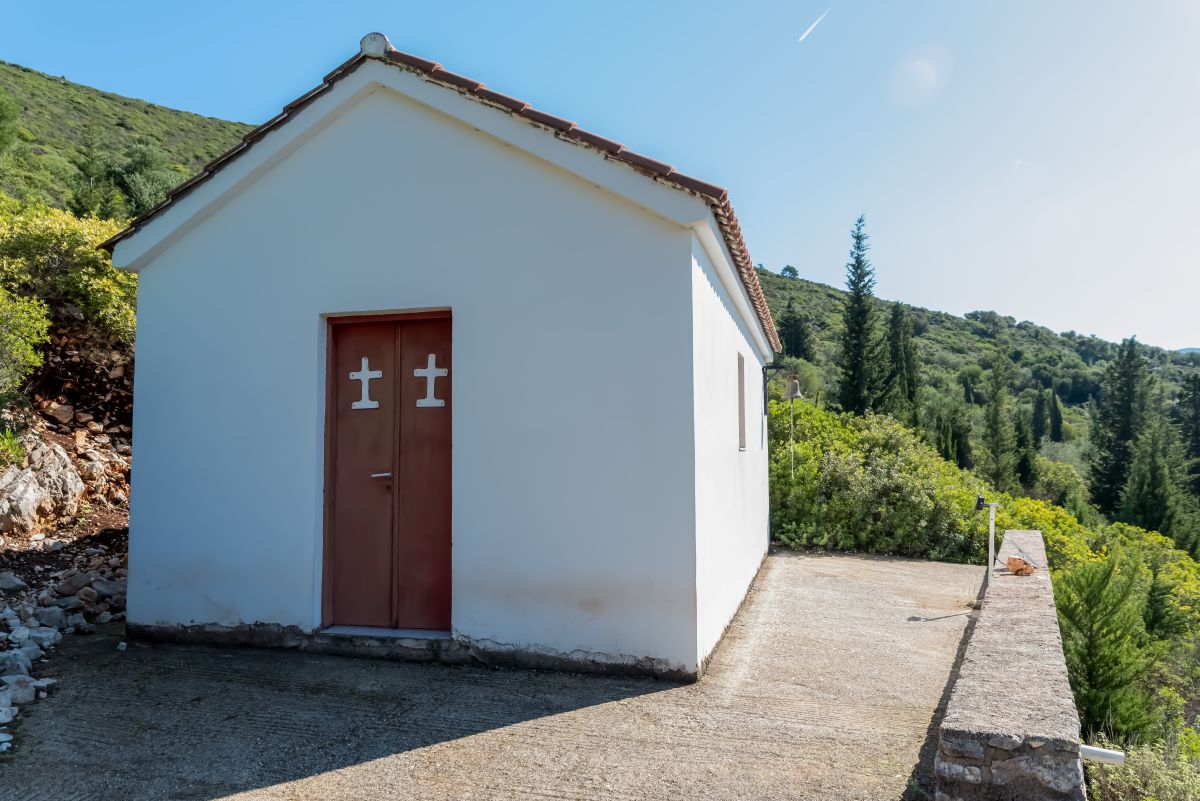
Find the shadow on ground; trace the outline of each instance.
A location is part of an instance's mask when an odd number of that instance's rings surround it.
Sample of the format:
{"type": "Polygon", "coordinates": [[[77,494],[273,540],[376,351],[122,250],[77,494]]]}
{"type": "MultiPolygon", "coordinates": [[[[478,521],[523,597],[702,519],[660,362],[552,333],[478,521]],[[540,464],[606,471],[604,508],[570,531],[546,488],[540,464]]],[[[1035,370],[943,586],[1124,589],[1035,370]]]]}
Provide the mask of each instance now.
{"type": "Polygon", "coordinates": [[[824,801],[895,801],[927,786],[936,731],[969,618],[964,614],[977,595],[983,569],[899,559],[772,554],[699,683],[684,685],[633,678],[413,664],[279,651],[134,644],[119,653],[120,628],[89,637],[69,637],[51,657],[50,672],[61,682],[54,696],[22,710],[14,752],[0,757],[0,798],[4,801],[332,801],[336,799],[719,799],[820,799],[824,801]]]}
{"type": "Polygon", "coordinates": [[[266,650],[130,643],[124,653],[116,650],[123,628],[111,625],[104,634],[71,638],[53,656],[53,675],[59,679],[59,691],[48,701],[25,708],[15,731],[20,750],[0,762],[0,798],[26,801],[82,799],[205,801],[332,771],[544,717],[657,692],[679,685],[670,682],[538,672],[445,667],[266,650]]]}

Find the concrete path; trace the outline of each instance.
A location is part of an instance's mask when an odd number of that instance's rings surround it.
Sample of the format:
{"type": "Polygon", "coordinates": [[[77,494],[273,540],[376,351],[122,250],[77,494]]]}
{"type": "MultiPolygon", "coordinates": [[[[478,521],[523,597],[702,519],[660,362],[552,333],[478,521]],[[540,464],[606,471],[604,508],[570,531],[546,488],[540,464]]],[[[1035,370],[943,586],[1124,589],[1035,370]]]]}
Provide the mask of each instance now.
{"type": "Polygon", "coordinates": [[[593,676],[412,665],[285,652],[132,645],[125,653],[114,650],[120,633],[70,638],[52,656],[59,689],[49,699],[25,708],[15,730],[18,748],[0,758],[0,798],[24,801],[207,801],[211,799],[314,801],[342,799],[823,799],[928,798],[929,774],[937,720],[983,568],[868,557],[771,555],[745,608],[730,628],[703,681],[692,685],[593,676]]]}

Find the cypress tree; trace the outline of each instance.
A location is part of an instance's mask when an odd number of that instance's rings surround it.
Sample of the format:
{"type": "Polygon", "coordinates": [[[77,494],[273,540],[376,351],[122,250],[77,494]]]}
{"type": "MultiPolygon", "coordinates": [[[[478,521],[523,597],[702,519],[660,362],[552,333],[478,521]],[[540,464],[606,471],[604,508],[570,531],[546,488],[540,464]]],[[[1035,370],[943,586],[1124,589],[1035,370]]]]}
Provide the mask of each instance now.
{"type": "Polygon", "coordinates": [[[1101,383],[1100,400],[1092,427],[1090,452],[1088,457],[1093,501],[1102,511],[1112,514],[1119,510],[1133,460],[1135,444],[1143,429],[1145,400],[1149,377],[1147,364],[1138,349],[1136,338],[1122,341],[1116,357],[1106,368],[1101,383]]]}
{"type": "Polygon", "coordinates": [[[1058,443],[1064,442],[1062,408],[1057,393],[1053,390],[1048,390],[1049,434],[1051,441],[1058,443]]]}
{"type": "Polygon", "coordinates": [[[913,326],[911,316],[901,303],[893,303],[888,326],[888,371],[883,393],[886,397],[888,406],[897,411],[913,410],[917,399],[920,384],[919,361],[913,337],[913,326]]]}
{"type": "Polygon", "coordinates": [[[985,411],[985,427],[983,436],[985,451],[981,466],[984,475],[997,490],[1005,492],[1012,491],[1018,487],[1017,464],[1018,460],[1016,436],[1012,418],[1010,389],[1011,363],[1005,354],[998,352],[989,379],[989,401],[985,411]]]}
{"type": "Polygon", "coordinates": [[[1046,391],[1038,391],[1035,396],[1031,421],[1031,432],[1034,448],[1039,449],[1046,436],[1049,422],[1049,414],[1046,395],[1046,391]]]}
{"type": "Polygon", "coordinates": [[[1029,487],[1033,485],[1035,477],[1037,452],[1035,448],[1031,422],[1024,414],[1018,413],[1015,426],[1017,461],[1016,469],[1019,482],[1024,487],[1029,487]]]}
{"type": "Polygon", "coordinates": [[[1139,595],[1139,566],[1135,563],[1122,561],[1115,549],[1104,562],[1084,562],[1055,580],[1054,587],[1070,681],[1086,737],[1101,733],[1120,736],[1137,735],[1149,722],[1148,702],[1137,685],[1149,663],[1138,644],[1144,632],[1143,610],[1139,595]]]}
{"type": "Polygon", "coordinates": [[[807,320],[796,311],[793,299],[789,298],[779,323],[779,334],[786,354],[798,358],[804,359],[810,362],[814,361],[812,335],[807,320]]]}
{"type": "Polygon", "coordinates": [[[956,404],[951,421],[951,427],[953,447],[953,459],[960,468],[969,469],[974,468],[974,462],[971,444],[972,423],[970,414],[966,406],[956,404]]]}
{"type": "Polygon", "coordinates": [[[841,338],[841,374],[838,387],[838,397],[842,410],[862,416],[875,405],[880,377],[878,340],[875,301],[873,293],[875,281],[873,268],[867,257],[869,236],[865,233],[865,216],[859,215],[851,232],[852,244],[849,261],[846,266],[846,283],[848,294],[843,313],[844,328],[841,338]]]}

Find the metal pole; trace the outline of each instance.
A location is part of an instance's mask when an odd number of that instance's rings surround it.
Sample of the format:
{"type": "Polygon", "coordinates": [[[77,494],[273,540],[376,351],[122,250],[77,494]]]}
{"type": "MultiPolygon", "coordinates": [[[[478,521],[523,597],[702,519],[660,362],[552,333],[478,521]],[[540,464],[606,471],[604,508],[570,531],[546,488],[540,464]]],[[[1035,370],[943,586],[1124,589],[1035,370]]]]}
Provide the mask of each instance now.
{"type": "Polygon", "coordinates": [[[789,443],[790,471],[790,480],[794,485],[794,398],[789,403],[790,422],[789,429],[789,443]]]}
{"type": "Polygon", "coordinates": [[[995,522],[998,503],[989,503],[989,541],[987,573],[987,578],[986,583],[990,583],[990,578],[994,569],[995,553],[995,522]]]}
{"type": "Polygon", "coordinates": [[[1120,751],[1085,745],[1080,745],[1080,754],[1083,759],[1109,764],[1119,765],[1124,764],[1125,756],[1124,752],[1120,751]]]}

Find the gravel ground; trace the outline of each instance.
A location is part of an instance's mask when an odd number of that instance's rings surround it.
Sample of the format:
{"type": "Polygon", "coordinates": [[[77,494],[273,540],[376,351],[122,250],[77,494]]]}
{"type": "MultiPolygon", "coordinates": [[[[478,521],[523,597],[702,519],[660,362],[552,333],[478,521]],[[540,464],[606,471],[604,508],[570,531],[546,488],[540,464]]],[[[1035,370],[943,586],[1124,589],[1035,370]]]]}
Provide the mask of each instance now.
{"type": "Polygon", "coordinates": [[[769,557],[749,601],[731,626],[702,681],[691,685],[609,677],[405,664],[275,651],[133,644],[119,653],[120,627],[110,625],[93,636],[68,638],[53,655],[58,691],[24,710],[17,725],[19,747],[0,757],[0,798],[27,801],[249,800],[428,799],[879,799],[926,798],[937,720],[982,576],[982,568],[870,557],[776,554],[769,557]]]}

